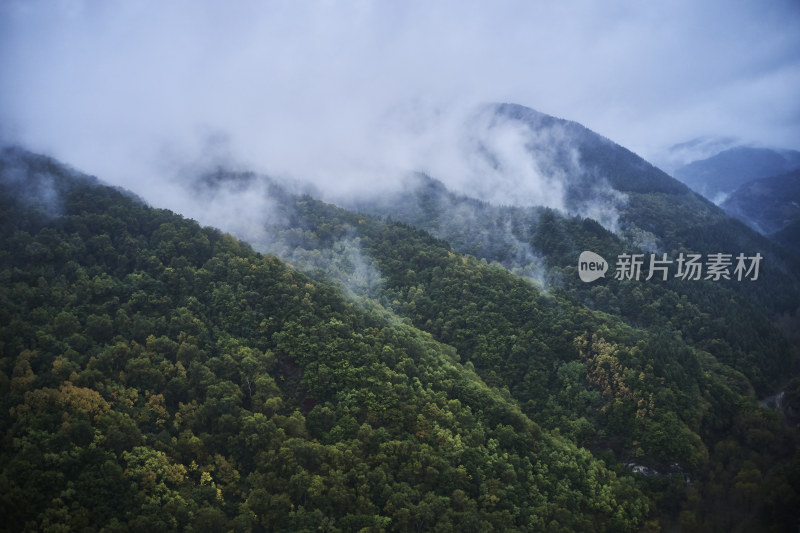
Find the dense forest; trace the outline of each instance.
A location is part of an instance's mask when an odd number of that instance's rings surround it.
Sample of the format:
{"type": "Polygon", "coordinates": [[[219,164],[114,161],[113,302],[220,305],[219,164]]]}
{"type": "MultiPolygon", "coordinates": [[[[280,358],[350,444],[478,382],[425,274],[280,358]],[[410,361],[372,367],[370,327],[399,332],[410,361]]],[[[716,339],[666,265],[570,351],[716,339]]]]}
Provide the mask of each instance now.
{"type": "MultiPolygon", "coordinates": [[[[735,460],[726,453],[716,454],[719,442],[743,444],[748,439],[732,435],[733,426],[755,424],[779,439],[768,446],[786,447],[778,455],[793,454],[792,436],[772,414],[756,407],[752,381],[723,361],[734,342],[739,355],[749,349],[753,374],[770,373],[775,380],[790,363],[792,348],[771,323],[747,317],[747,301],[710,283],[699,288],[696,295],[676,295],[662,289],[645,293],[653,297],[647,331],[628,328],[622,320],[603,313],[595,313],[571,299],[569,291],[542,292],[538,286],[513,275],[499,265],[452,253],[449,244],[404,224],[386,224],[304,197],[283,204],[288,227],[304,227],[302,235],[288,228],[283,241],[295,246],[294,257],[308,257],[308,250],[353,246],[355,234],[361,251],[383,275],[381,302],[440,340],[456,347],[473,365],[487,383],[507,391],[536,423],[565,435],[600,456],[666,475],[650,476],[645,480],[659,484],[672,477],[673,485],[660,484],[655,490],[662,505],[673,505],[669,512],[679,512],[676,502],[690,494],[696,499],[683,503],[682,524],[689,529],[704,527],[728,529],[753,513],[734,506],[733,490],[745,457],[764,449],[758,444],[735,460]],[[722,294],[737,305],[718,318],[697,308],[722,294]],[[710,475],[711,486],[701,491],[686,491],[685,481],[695,475],[710,475]],[[696,340],[679,329],[681,323],[700,337],[696,340]],[[684,315],[669,316],[674,307],[684,308],[684,315]],[[719,462],[730,468],[728,475],[721,475],[719,462]]],[[[557,242],[572,242],[560,229],[589,222],[563,220],[545,232],[557,242]]],[[[632,292],[641,304],[647,285],[637,285],[632,292]]],[[[544,217],[562,218],[549,211],[544,217]]],[[[595,232],[604,232],[594,223],[595,232]]]]}
{"type": "Polygon", "coordinates": [[[446,241],[457,251],[497,264],[520,276],[539,281],[557,292],[594,309],[621,317],[632,326],[646,328],[658,327],[672,330],[693,346],[712,352],[726,363],[747,375],[759,394],[773,390],[784,377],[785,369],[791,366],[792,350],[771,317],[785,316],[786,331],[800,327],[798,312],[799,293],[793,271],[800,271],[795,259],[764,238],[687,191],[676,200],[653,193],[632,198],[622,219],[628,223],[621,236],[609,231],[592,219],[566,216],[552,209],[496,206],[449,192],[439,182],[423,176],[408,191],[370,203],[359,203],[354,207],[360,212],[388,217],[421,228],[446,241]],[[582,250],[601,250],[609,258],[631,251],[648,255],[650,250],[634,245],[644,232],[641,228],[655,217],[662,228],[651,228],[664,238],[651,233],[651,240],[666,240],[657,248],[669,256],[712,249],[735,254],[737,250],[757,250],[770,258],[760,271],[760,283],[742,283],[735,280],[691,283],[673,278],[662,282],[618,282],[610,278],[590,284],[582,283],[577,274],[577,258],[582,250]],[[668,217],[669,208],[678,213],[668,217]],[[639,236],[625,240],[625,234],[639,236]],[[661,213],[658,217],[642,213],[661,213]]]}
{"type": "MultiPolygon", "coordinates": [[[[161,210],[41,156],[6,148],[0,163],[0,350],[1,506],[7,531],[522,531],[795,530],[800,506],[800,468],[795,421],[759,405],[757,398],[781,385],[798,354],[773,321],[776,306],[763,311],[757,295],[708,283],[693,288],[640,284],[624,289],[609,283],[586,288],[567,281],[547,289],[514,271],[532,267],[510,248],[483,254],[462,249],[471,242],[369,214],[360,214],[272,187],[281,215],[268,229],[275,256],[227,234],[161,210]]],[[[542,275],[575,280],[560,262],[578,248],[619,250],[623,243],[597,223],[547,210],[492,211],[485,224],[516,223],[541,261],[542,275]]],[[[232,177],[220,174],[205,186],[218,186],[232,177]]],[[[796,401],[797,387],[787,389],[786,402],[796,401]]]]}

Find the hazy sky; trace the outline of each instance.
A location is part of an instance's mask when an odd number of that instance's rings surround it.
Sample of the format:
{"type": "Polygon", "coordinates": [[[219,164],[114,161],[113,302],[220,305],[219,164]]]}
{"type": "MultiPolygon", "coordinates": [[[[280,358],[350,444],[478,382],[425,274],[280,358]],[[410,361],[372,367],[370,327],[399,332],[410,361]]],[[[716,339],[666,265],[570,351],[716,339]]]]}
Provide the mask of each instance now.
{"type": "Polygon", "coordinates": [[[218,162],[309,179],[358,181],[387,167],[419,165],[460,123],[450,119],[474,104],[511,101],[578,122],[658,163],[666,146],[702,136],[726,136],[767,145],[800,149],[800,0],[518,1],[188,1],[71,1],[3,0],[0,4],[0,137],[57,157],[78,168],[141,193],[141,183],[156,183],[175,171],[218,162]]]}

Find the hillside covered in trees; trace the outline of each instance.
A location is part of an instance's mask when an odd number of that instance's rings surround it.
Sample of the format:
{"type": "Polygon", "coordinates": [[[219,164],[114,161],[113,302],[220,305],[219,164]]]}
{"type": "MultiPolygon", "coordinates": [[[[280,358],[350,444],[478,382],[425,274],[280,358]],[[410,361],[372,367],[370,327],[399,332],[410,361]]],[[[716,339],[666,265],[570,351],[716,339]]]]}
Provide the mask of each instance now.
{"type": "MultiPolygon", "coordinates": [[[[144,203],[47,158],[5,148],[0,165],[0,300],[0,429],[0,504],[8,531],[360,531],[654,531],[676,527],[686,530],[792,530],[800,507],[800,466],[796,430],[776,412],[759,406],[756,393],[773,389],[793,366],[794,349],[749,295],[704,284],[694,292],[646,284],[627,292],[598,284],[589,295],[570,285],[549,290],[515,273],[501,256],[464,255],[459,243],[407,224],[345,210],[312,198],[273,189],[281,215],[269,229],[270,245],[296,268],[231,236],[144,203]]],[[[613,234],[595,223],[544,210],[524,227],[553,259],[589,242],[620,247],[613,234]]]]}

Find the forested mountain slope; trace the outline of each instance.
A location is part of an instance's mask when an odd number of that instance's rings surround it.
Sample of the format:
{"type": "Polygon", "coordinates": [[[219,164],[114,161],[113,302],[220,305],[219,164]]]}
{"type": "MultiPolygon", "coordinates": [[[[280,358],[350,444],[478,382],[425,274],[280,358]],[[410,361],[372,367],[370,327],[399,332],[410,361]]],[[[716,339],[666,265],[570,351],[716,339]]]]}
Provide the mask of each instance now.
{"type": "Polygon", "coordinates": [[[152,209],[118,192],[66,172],[49,159],[5,151],[2,172],[2,345],[2,451],[0,458],[4,528],[11,530],[274,530],[499,530],[623,530],[640,528],[651,513],[647,497],[630,474],[617,473],[567,439],[543,431],[510,400],[459,363],[459,353],[371,304],[348,302],[337,289],[292,270],[275,257],[263,257],[235,239],[165,211],[152,209]]]}
{"type": "MultiPolygon", "coordinates": [[[[2,166],[2,345],[2,505],[10,530],[100,529],[305,530],[610,531],[668,528],[733,530],[793,527],[800,495],[800,469],[794,432],[774,413],[758,406],[751,383],[712,343],[708,349],[669,328],[634,329],[615,316],[589,310],[569,293],[549,292],[497,265],[456,253],[450,244],[412,227],[361,215],[271,186],[278,216],[270,217],[269,245],[313,274],[311,278],[231,237],[140,202],[65,169],[47,158],[7,149],[2,166]]],[[[558,220],[563,229],[575,224],[605,240],[611,235],[593,222],[558,220]]],[[[221,173],[206,185],[212,188],[230,179],[221,173]]],[[[256,180],[255,175],[234,175],[236,180],[256,180]]]]}
{"type": "Polygon", "coordinates": [[[796,219],[785,226],[785,227],[771,235],[772,239],[794,253],[798,257],[800,257],[800,219],[796,219]]]}
{"type": "Polygon", "coordinates": [[[772,390],[792,364],[792,350],[770,319],[776,314],[796,311],[799,302],[793,279],[782,267],[791,260],[773,244],[729,218],[723,224],[741,229],[736,233],[725,233],[725,240],[712,240],[714,248],[689,248],[683,245],[666,252],[673,259],[683,252],[700,252],[711,249],[735,254],[737,242],[745,249],[754,249],[765,256],[757,281],[722,280],[718,281],[667,279],[645,281],[647,264],[639,281],[614,279],[613,267],[606,277],[590,284],[581,282],[577,273],[577,258],[583,250],[596,251],[611,262],[622,253],[649,253],[589,219],[565,216],[551,209],[496,206],[449,192],[439,183],[422,175],[406,193],[356,205],[358,211],[386,216],[426,230],[449,243],[456,251],[499,263],[513,273],[539,280],[556,292],[563,292],[592,308],[623,317],[629,324],[639,327],[664,327],[680,333],[687,342],[708,351],[748,375],[762,394],[772,390]]]}
{"type": "Polygon", "coordinates": [[[448,242],[456,251],[501,264],[512,272],[544,282],[592,308],[623,317],[629,324],[639,327],[665,327],[681,334],[687,342],[709,352],[747,375],[761,395],[773,392],[792,366],[792,349],[773,323],[780,321],[787,330],[800,328],[800,264],[796,258],[634,154],[574,122],[557,119],[520,106],[502,105],[490,108],[497,120],[523,124],[525,145],[532,163],[564,178],[567,213],[534,205],[496,205],[448,189],[443,183],[421,173],[410,177],[402,190],[348,203],[348,207],[360,212],[412,224],[448,242]],[[720,254],[762,256],[758,281],[725,280],[675,280],[676,260],[681,254],[720,254]],[[578,255],[585,250],[597,252],[613,265],[605,278],[590,284],[582,283],[577,274],[578,255]],[[614,279],[613,262],[620,254],[643,254],[645,264],[640,281],[614,279]],[[649,254],[672,261],[669,280],[646,280],[649,254]],[[606,229],[594,220],[606,221],[606,229]]]}
{"type": "MultiPolygon", "coordinates": [[[[568,292],[553,291],[549,294],[502,268],[453,253],[450,244],[409,226],[355,214],[306,196],[292,196],[273,185],[271,194],[278,200],[267,231],[270,241],[255,245],[277,249],[299,266],[324,277],[333,276],[348,289],[370,295],[437,338],[458,348],[488,384],[507,389],[527,415],[546,428],[554,429],[610,460],[635,462],[661,472],[675,481],[672,514],[685,493],[678,480],[706,471],[720,457],[705,455],[744,417],[753,422],[767,414],[753,409],[751,386],[767,373],[777,380],[791,363],[791,346],[764,315],[746,316],[751,307],[743,300],[723,314],[699,297],[652,289],[652,302],[642,302],[642,289],[633,292],[641,308],[648,308],[647,331],[629,329],[612,316],[593,313],[573,302],[568,292]],[[730,368],[738,364],[755,376],[752,381],[730,368]],[[648,411],[651,400],[658,405],[662,408],[648,411]]],[[[539,236],[570,247],[575,237],[599,236],[614,245],[613,235],[591,221],[574,221],[544,210],[553,221],[539,236]]],[[[727,495],[717,502],[709,490],[698,513],[711,523],[722,516],[733,517],[737,512],[726,507],[733,484],[712,484],[727,495]]],[[[491,217],[449,218],[458,209],[441,209],[451,227],[470,228],[479,235],[496,223],[491,217]]],[[[203,180],[204,186],[223,187],[227,178],[241,186],[256,175],[217,175],[203,180]]],[[[701,297],[736,297],[708,282],[699,293],[701,297]]],[[[414,204],[400,200],[398,209],[414,204]]],[[[494,207],[477,203],[491,213],[494,207]]],[[[434,201],[431,212],[439,210],[434,201]]]]}
{"type": "MultiPolygon", "coordinates": [[[[779,231],[793,222],[800,219],[800,169],[789,173],[753,180],[737,188],[720,206],[732,216],[736,217],[763,234],[769,235],[779,231]]],[[[800,242],[791,243],[794,248],[800,246],[800,242]]]]}
{"type": "MultiPolygon", "coordinates": [[[[498,262],[523,274],[541,278],[553,273],[547,270],[564,270],[576,266],[578,253],[588,249],[613,257],[619,253],[665,253],[673,260],[681,253],[763,254],[762,283],[724,283],[725,287],[752,302],[772,317],[783,314],[797,314],[800,306],[800,263],[783,249],[728,215],[724,211],[626,149],[574,122],[558,119],[518,105],[504,104],[489,107],[487,112],[497,121],[521,131],[520,138],[531,165],[560,178],[565,200],[563,207],[547,215],[546,227],[554,219],[594,219],[616,235],[606,235],[591,221],[557,232],[558,238],[541,230],[538,241],[534,240],[540,216],[545,210],[537,203],[506,205],[487,203],[481,198],[446,187],[435,176],[417,175],[410,178],[402,190],[346,203],[345,207],[415,225],[449,242],[459,251],[498,262]]],[[[599,284],[581,287],[579,282],[571,290],[587,292],[599,284]]],[[[578,280],[573,270],[561,279],[567,283],[578,280]]],[[[486,159],[495,160],[499,158],[483,149],[486,159]]],[[[618,313],[620,306],[602,308],[618,313]]],[[[509,189],[504,196],[512,198],[514,191],[509,189]]]]}

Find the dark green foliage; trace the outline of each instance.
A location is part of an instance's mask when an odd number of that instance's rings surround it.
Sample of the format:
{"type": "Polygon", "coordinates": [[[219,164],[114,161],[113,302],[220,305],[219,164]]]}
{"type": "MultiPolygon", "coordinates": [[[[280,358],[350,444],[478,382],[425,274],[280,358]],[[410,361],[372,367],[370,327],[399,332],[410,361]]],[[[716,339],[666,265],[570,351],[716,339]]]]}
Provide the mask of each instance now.
{"type": "Polygon", "coordinates": [[[448,192],[441,184],[422,175],[407,192],[375,202],[358,204],[357,208],[365,213],[384,214],[431,232],[458,251],[499,264],[515,274],[539,280],[556,287],[555,291],[592,308],[622,317],[631,326],[642,328],[669,328],[682,335],[686,343],[709,352],[748,376],[760,395],[775,388],[791,364],[791,347],[772,322],[773,315],[797,312],[800,299],[796,274],[800,267],[795,260],[765,238],[732,219],[706,201],[685,189],[672,193],[630,193],[621,218],[621,236],[611,233],[589,218],[567,217],[551,209],[494,206],[448,192]],[[577,258],[584,249],[599,252],[610,262],[621,253],[649,253],[639,246],[657,247],[674,260],[681,252],[761,253],[764,258],[757,282],[711,281],[688,282],[680,280],[638,282],[613,280],[613,268],[604,279],[591,284],[582,283],[577,274],[577,258]]]}
{"type": "MultiPolygon", "coordinates": [[[[563,296],[578,296],[584,288],[563,283],[564,290],[545,296],[535,285],[509,274],[505,269],[453,253],[448,244],[404,224],[386,224],[303,197],[285,209],[293,214],[292,224],[306,228],[306,235],[314,236],[317,223],[339,228],[334,238],[356,233],[364,254],[382,274],[380,301],[441,341],[454,346],[490,386],[497,387],[520,404],[524,413],[546,429],[555,430],[607,460],[642,465],[660,474],[646,478],[668,523],[703,512],[700,522],[711,528],[722,515],[726,525],[750,516],[731,507],[733,492],[714,481],[719,461],[724,461],[733,473],[741,471],[749,454],[758,454],[768,470],[792,454],[791,431],[774,418],[762,418],[754,400],[753,386],[764,388],[765,375],[777,377],[790,366],[791,348],[777,329],[746,300],[726,288],[704,283],[693,292],[674,285],[634,284],[603,293],[608,285],[599,284],[590,294],[618,307],[617,314],[648,330],[636,330],[607,315],[591,312],[563,296]],[[771,425],[775,441],[769,452],[732,428],[757,423],[771,425]],[[713,452],[718,441],[727,439],[737,443],[735,458],[722,458],[713,452]],[[708,484],[716,488],[697,501],[688,497],[686,478],[696,487],[708,484]],[[719,314],[720,299],[735,302],[719,314]],[[679,484],[663,485],[668,476],[684,480],[679,484]]],[[[538,217],[534,241],[556,258],[579,251],[583,242],[601,242],[620,250],[622,245],[593,221],[566,219],[546,209],[538,217]]],[[[490,214],[494,208],[477,203],[477,209],[490,214]]],[[[752,497],[759,499],[765,493],[756,491],[752,497]]]]}
{"type": "MultiPolygon", "coordinates": [[[[20,194],[20,184],[4,177],[0,209],[4,216],[0,254],[0,371],[2,446],[0,457],[0,507],[8,530],[412,531],[625,531],[680,526],[686,529],[730,529],[741,522],[756,528],[793,524],[799,499],[793,432],[777,417],[757,405],[750,380],[717,352],[685,338],[654,309],[646,329],[635,329],[622,320],[578,304],[570,292],[548,294],[502,267],[453,252],[451,245],[411,226],[356,215],[306,197],[284,196],[285,226],[271,228],[281,245],[316,269],[313,279],[229,236],[70,175],[46,159],[14,154],[17,168],[41,168],[57,192],[52,211],[20,194]],[[365,289],[374,299],[351,297],[324,279],[323,266],[348,288],[365,289]],[[359,260],[380,276],[359,285],[359,260]],[[338,262],[312,261],[334,249],[338,262]],[[635,474],[627,464],[649,469],[650,475],[635,474]]],[[[566,255],[582,239],[613,243],[607,232],[591,221],[568,220],[544,211],[540,224],[559,236],[548,244],[566,255]]],[[[40,191],[33,170],[25,188],[40,191]]]]}
{"type": "Polygon", "coordinates": [[[522,413],[516,403],[459,363],[459,353],[373,304],[348,302],[338,289],[299,274],[274,257],[263,257],[236,239],[144,205],[117,192],[54,171],[49,171],[60,192],[58,215],[37,216],[4,181],[0,303],[3,316],[0,338],[2,453],[0,458],[3,528],[10,531],[177,530],[391,530],[395,531],[636,530],[651,514],[649,502],[631,475],[614,471],[569,440],[548,433],[522,413]]]}

